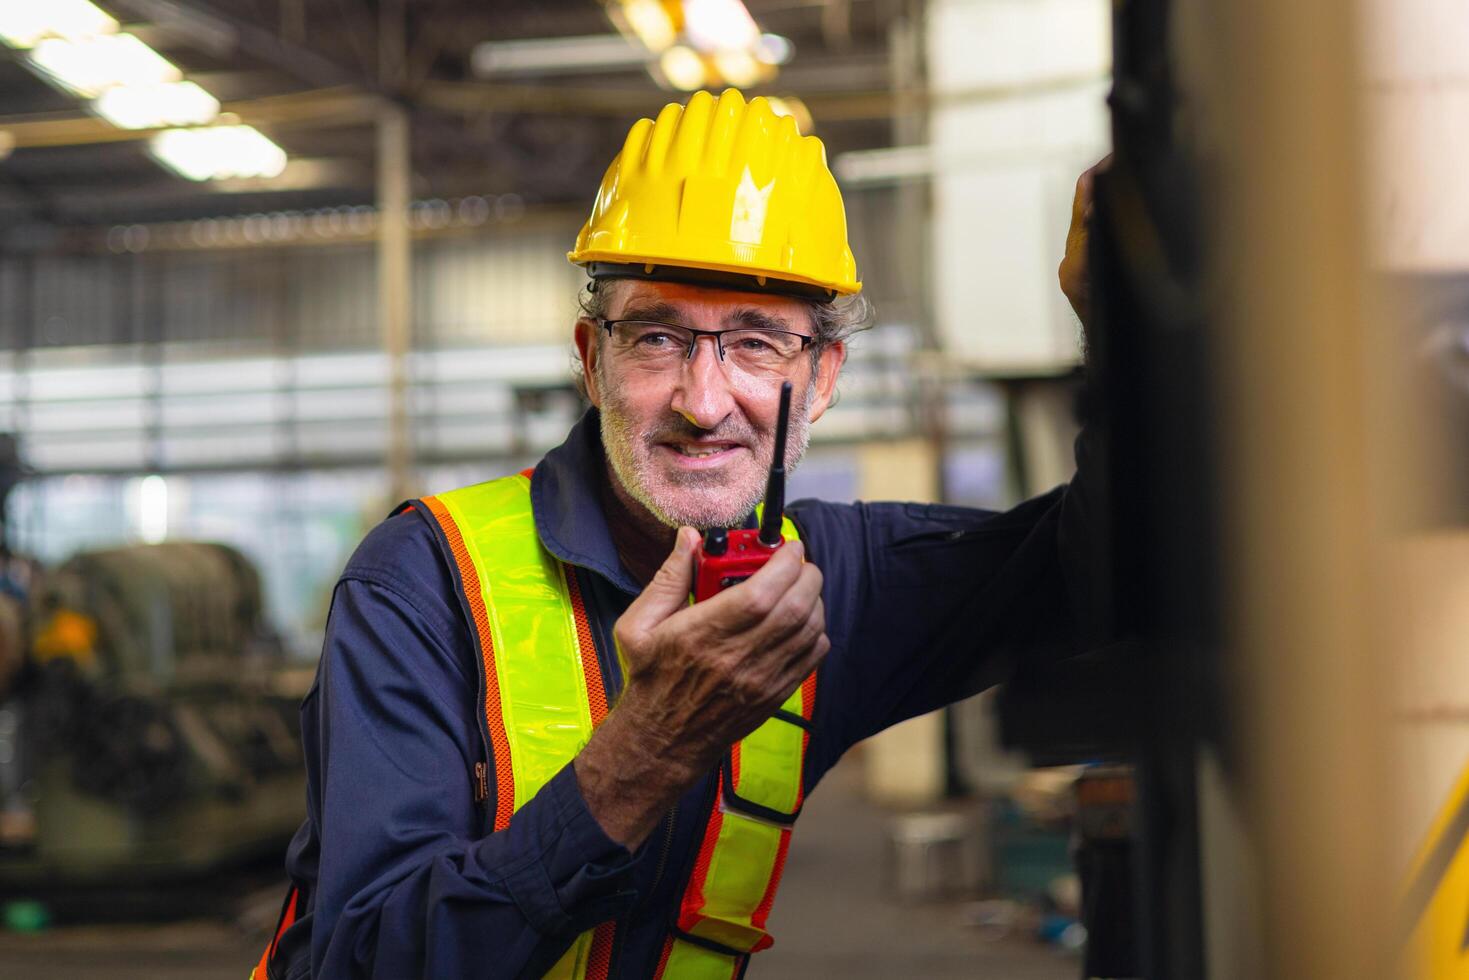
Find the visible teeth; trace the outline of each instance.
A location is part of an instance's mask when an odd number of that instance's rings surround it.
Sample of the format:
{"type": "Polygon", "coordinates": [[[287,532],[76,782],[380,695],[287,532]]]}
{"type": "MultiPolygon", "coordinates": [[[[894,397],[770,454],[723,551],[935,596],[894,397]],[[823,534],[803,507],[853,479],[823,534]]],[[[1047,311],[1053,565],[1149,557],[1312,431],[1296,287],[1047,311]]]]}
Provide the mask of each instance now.
{"type": "Polygon", "coordinates": [[[702,458],[714,455],[724,450],[721,448],[714,448],[702,450],[696,449],[689,447],[680,446],[676,447],[680,453],[686,456],[694,458],[702,458]]]}

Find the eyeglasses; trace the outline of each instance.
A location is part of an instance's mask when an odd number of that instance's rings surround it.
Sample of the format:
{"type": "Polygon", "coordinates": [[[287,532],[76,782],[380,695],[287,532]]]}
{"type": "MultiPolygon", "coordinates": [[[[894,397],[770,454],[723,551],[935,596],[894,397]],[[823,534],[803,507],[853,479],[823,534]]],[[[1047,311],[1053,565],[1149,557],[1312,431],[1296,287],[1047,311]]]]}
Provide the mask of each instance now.
{"type": "Polygon", "coordinates": [[[740,328],[714,331],[697,329],[655,321],[601,319],[600,324],[607,332],[617,354],[651,370],[670,369],[692,358],[697,340],[705,336],[714,337],[719,358],[750,374],[757,375],[784,374],[795,360],[814,340],[811,336],[787,331],[759,328],[740,328]]]}

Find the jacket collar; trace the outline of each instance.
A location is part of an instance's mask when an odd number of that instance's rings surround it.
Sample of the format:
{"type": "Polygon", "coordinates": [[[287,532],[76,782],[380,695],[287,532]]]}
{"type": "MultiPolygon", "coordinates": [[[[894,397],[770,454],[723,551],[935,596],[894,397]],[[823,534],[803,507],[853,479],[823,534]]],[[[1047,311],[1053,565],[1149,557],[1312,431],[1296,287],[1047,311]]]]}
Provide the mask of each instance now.
{"type": "Polygon", "coordinates": [[[627,593],[637,596],[642,590],[623,566],[612,540],[601,503],[600,484],[608,478],[605,454],[600,436],[600,418],[597,409],[590,407],[572,429],[564,443],[547,453],[535,468],[531,480],[532,509],[537,531],[544,546],[561,561],[584,567],[602,576],[627,593]]]}

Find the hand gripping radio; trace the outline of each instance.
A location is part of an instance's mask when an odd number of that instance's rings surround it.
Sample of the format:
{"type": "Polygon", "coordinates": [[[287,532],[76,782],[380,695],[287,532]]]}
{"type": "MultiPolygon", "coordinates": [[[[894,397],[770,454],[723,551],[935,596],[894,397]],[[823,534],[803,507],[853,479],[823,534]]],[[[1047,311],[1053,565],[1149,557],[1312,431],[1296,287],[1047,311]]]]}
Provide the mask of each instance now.
{"type": "Polygon", "coordinates": [[[785,488],[785,456],[792,385],[788,380],[781,387],[773,460],[769,475],[760,527],[756,529],[737,529],[715,528],[708,529],[695,553],[695,601],[702,601],[748,578],[761,568],[785,541],[781,533],[785,488]]]}

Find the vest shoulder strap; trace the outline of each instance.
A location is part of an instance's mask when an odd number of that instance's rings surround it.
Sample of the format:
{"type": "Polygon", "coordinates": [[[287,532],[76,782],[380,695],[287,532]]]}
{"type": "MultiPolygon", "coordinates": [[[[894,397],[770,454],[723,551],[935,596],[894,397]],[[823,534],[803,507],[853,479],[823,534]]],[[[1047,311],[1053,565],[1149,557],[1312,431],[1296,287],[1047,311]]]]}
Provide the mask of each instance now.
{"type": "Polygon", "coordinates": [[[494,830],[505,829],[512,814],[578,753],[608,711],[605,681],[575,574],[541,546],[531,508],[528,476],[519,474],[422,499],[452,559],[461,601],[478,657],[485,726],[494,766],[494,830]]]}

